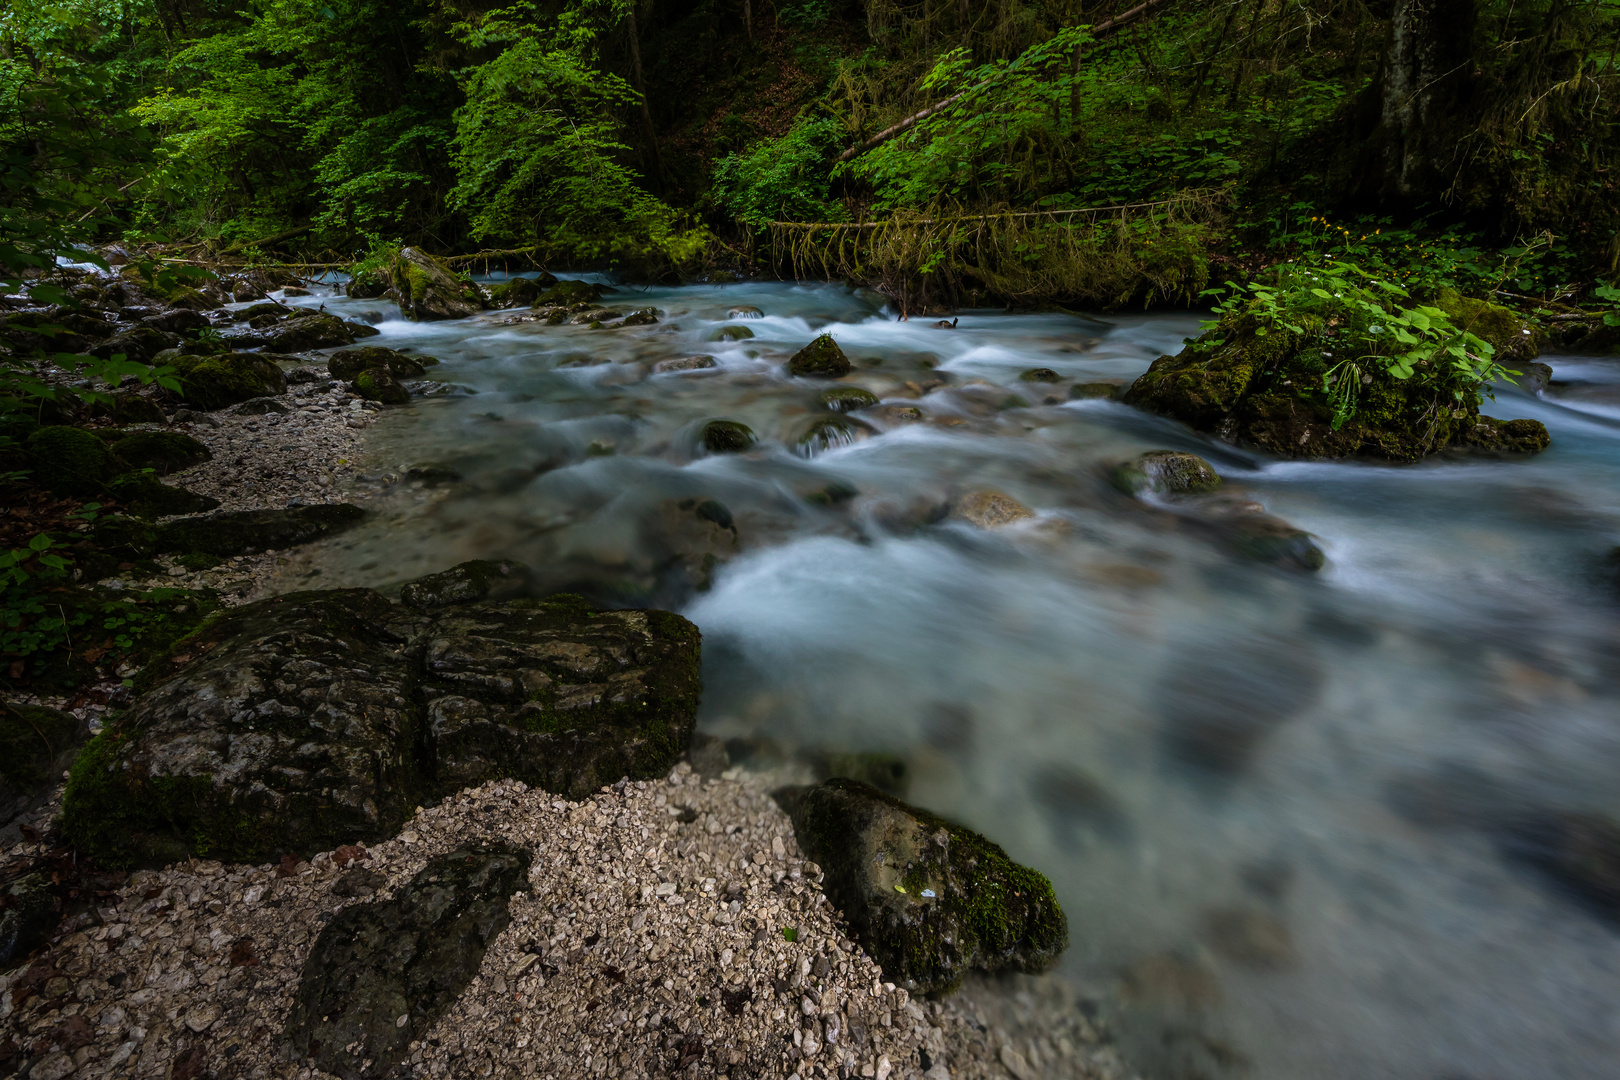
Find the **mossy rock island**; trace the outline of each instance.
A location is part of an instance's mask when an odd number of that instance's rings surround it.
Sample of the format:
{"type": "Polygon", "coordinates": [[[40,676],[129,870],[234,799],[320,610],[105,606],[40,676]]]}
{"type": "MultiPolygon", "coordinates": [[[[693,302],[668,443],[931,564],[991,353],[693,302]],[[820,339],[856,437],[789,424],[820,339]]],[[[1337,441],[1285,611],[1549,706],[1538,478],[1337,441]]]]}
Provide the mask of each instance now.
{"type": "Polygon", "coordinates": [[[395,378],[419,378],[425,375],[427,366],[437,365],[439,361],[432,356],[414,357],[380,346],[360,346],[333,353],[328,359],[328,371],[335,379],[352,380],[365,370],[379,367],[388,369],[395,378]]]}
{"type": "Polygon", "coordinates": [[[825,870],[824,891],[849,922],[850,932],[884,969],[885,977],[917,994],[952,991],[971,970],[1038,972],[1051,968],[1069,943],[1068,922],[1045,876],[1012,860],[998,845],[970,830],[894,798],[861,781],[837,777],[815,787],[783,792],[800,848],[825,870]]]}
{"type": "Polygon", "coordinates": [[[851,363],[830,334],[822,334],[791,357],[787,366],[789,374],[802,377],[840,377],[851,372],[851,363]]]}
{"type": "Polygon", "coordinates": [[[181,355],[172,361],[181,383],[181,397],[189,405],[205,411],[213,411],[254,398],[280,395],[286,391],[286,376],[278,365],[257,354],[242,352],[213,356],[181,355]]]}
{"type": "Polygon", "coordinates": [[[392,835],[421,800],[497,777],[511,777],[577,799],[624,776],[647,778],[667,772],[691,742],[700,690],[700,637],[690,621],[663,611],[598,611],[575,596],[458,604],[450,596],[431,614],[391,603],[370,589],[345,589],[284,595],[232,609],[176,643],[140,676],[141,695],[79,755],[64,801],[64,826],[79,850],[106,865],[159,864],[194,855],[251,863],[392,835]]]}
{"type": "Polygon", "coordinates": [[[1367,458],[1409,463],[1449,448],[1500,453],[1535,452],[1550,442],[1544,426],[1533,420],[1501,421],[1481,414],[1478,386],[1460,389],[1419,373],[1400,380],[1372,362],[1357,366],[1356,408],[1348,418],[1337,417],[1328,380],[1342,377],[1345,352],[1322,333],[1322,324],[1306,325],[1302,333],[1266,327],[1247,309],[1223,317],[1219,325],[1173,356],[1160,356],[1122,397],[1127,404],[1181,421],[1196,430],[1284,457],[1312,459],[1367,458]]]}
{"type": "Polygon", "coordinates": [[[388,295],[396,301],[406,318],[421,321],[458,319],[477,314],[489,305],[484,293],[469,277],[457,273],[419,248],[408,246],[401,249],[388,266],[391,288],[388,295]]]}

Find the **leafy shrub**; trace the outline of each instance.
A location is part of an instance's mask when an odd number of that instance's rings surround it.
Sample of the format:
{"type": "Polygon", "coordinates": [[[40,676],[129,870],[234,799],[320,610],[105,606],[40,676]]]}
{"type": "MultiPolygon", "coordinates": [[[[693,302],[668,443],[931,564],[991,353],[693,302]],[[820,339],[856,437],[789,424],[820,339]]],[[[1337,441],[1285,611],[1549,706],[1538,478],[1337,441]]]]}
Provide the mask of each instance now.
{"type": "Polygon", "coordinates": [[[715,167],[715,191],[718,201],[737,221],[756,230],[763,230],[773,221],[846,221],[842,206],[830,194],[829,169],[845,138],[842,126],[832,118],[819,117],[800,121],[785,136],[764,140],[745,152],[726,155],[715,167]]]}

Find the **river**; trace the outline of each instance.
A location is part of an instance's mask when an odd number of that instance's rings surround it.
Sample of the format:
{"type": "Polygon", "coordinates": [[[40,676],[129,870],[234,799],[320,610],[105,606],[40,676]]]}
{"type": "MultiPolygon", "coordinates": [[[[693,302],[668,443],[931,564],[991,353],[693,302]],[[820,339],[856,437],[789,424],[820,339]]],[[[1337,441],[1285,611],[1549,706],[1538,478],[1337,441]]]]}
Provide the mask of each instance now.
{"type": "Polygon", "coordinates": [[[456,390],[391,412],[370,434],[373,474],[429,464],[456,472],[459,483],[396,482],[367,526],[294,562],[284,586],[392,585],[470,558],[514,557],[606,603],[675,606],[703,629],[706,685],[700,728],[756,748],[891,752],[905,760],[910,799],[981,830],[1051,877],[1070,918],[1073,945],[1060,970],[1092,994],[1144,1076],[1476,1080],[1620,1077],[1620,926],[1536,868],[1522,826],[1564,809],[1620,814],[1620,611],[1612,551],[1620,534],[1620,359],[1547,356],[1558,381],[1543,396],[1503,387],[1491,415],[1543,420],[1553,447],[1529,460],[1436,459],[1419,466],[1282,462],[1211,442],[1103,397],[1067,399],[1073,383],[1130,380],[1198,327],[1197,316],[964,313],[955,329],[893,319],[877,294],[830,285],[765,284],[615,291],[609,307],[660,309],[659,324],[623,330],[508,322],[509,311],[449,323],[405,323],[386,303],[320,295],[296,301],[379,323],[379,344],[439,357],[432,378],[456,390]],[[1233,490],[1316,536],[1328,563],[1315,574],[1243,561],[1169,512],[1132,502],[1106,485],[1106,464],[1149,449],[1189,449],[1213,462],[1233,490]],[[846,380],[883,400],[805,446],[827,384],[785,377],[784,360],[818,333],[831,332],[857,368],[846,380]],[[989,531],[942,514],[962,494],[998,490],[1037,511],[1033,518],[989,531]],[[704,454],[700,426],[715,417],[747,423],[760,442],[746,454],[704,454]],[[654,362],[700,353],[717,358],[713,369],[653,375],[654,362]],[[724,327],[747,327],[751,339],[712,341],[724,327]],[[1021,380],[1034,367],[1057,372],[1057,384],[1021,380]],[[761,309],[763,318],[727,319],[738,304],[761,309]]]}

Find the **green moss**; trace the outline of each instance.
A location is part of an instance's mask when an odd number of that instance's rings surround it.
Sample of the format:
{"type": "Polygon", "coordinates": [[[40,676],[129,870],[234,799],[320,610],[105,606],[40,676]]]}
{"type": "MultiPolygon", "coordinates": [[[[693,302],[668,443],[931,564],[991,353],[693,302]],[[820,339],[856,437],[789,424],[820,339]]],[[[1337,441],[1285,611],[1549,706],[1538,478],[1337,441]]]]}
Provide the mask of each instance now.
{"type": "Polygon", "coordinates": [[[1453,288],[1442,288],[1437,295],[1434,305],[1444,311],[1459,329],[1475,334],[1495,347],[1497,360],[1504,363],[1527,362],[1539,355],[1539,339],[1531,327],[1509,308],[1482,300],[1463,296],[1453,288]]]}
{"type": "Polygon", "coordinates": [[[599,301],[604,291],[603,286],[576,280],[558,280],[535,299],[533,305],[537,307],[546,306],[567,306],[593,304],[599,301]]]}
{"type": "Polygon", "coordinates": [[[121,464],[96,435],[86,430],[63,425],[41,427],[29,435],[25,444],[34,479],[54,493],[85,497],[99,494],[110,477],[122,470],[121,464]]]}
{"type": "Polygon", "coordinates": [[[754,332],[746,326],[729,325],[718,328],[710,334],[708,340],[713,341],[734,341],[751,339],[755,337],[754,332]]]}
{"type": "Polygon", "coordinates": [[[131,466],[138,469],[150,468],[163,475],[211,460],[213,455],[205,445],[191,436],[175,432],[142,431],[119,439],[113,446],[113,452],[131,466]]]}
{"type": "Polygon", "coordinates": [[[276,364],[253,353],[230,353],[217,356],[179,356],[173,361],[182,385],[182,397],[189,405],[211,412],[252,398],[279,395],[286,390],[285,375],[276,364]]]}
{"type": "Polygon", "coordinates": [[[879,398],[872,392],[860,387],[848,386],[840,386],[823,391],[820,395],[820,401],[824,406],[837,412],[850,412],[874,406],[879,403],[879,398]]]}
{"type": "Polygon", "coordinates": [[[851,372],[851,363],[830,334],[822,334],[790,358],[787,367],[791,375],[805,377],[839,377],[851,372]]]}

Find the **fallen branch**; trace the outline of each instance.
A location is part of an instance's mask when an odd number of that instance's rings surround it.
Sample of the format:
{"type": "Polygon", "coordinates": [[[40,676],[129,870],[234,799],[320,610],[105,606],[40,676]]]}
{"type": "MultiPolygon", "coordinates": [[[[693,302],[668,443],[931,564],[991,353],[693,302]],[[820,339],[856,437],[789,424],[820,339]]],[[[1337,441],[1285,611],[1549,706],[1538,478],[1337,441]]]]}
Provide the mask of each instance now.
{"type": "Polygon", "coordinates": [[[216,253],[216,257],[221,257],[239,252],[252,247],[276,243],[302,235],[311,231],[314,227],[313,223],[307,225],[259,239],[240,243],[216,253]]]}
{"type": "MultiPolygon", "coordinates": [[[[847,162],[915,126],[919,123],[944,110],[971,94],[989,86],[1000,78],[998,74],[920,111],[871,137],[863,143],[845,150],[837,159],[839,163],[847,162]]],[[[1153,10],[1169,2],[1169,0],[1145,0],[1141,4],[1092,27],[1090,31],[1091,37],[1095,39],[1138,20],[1153,10]]]]}

